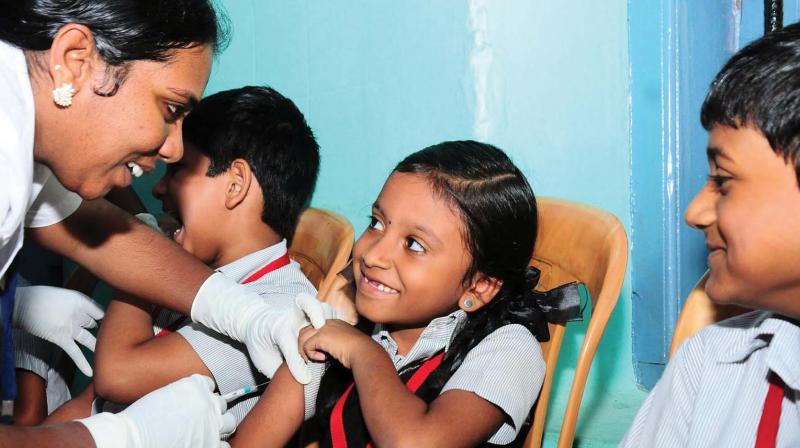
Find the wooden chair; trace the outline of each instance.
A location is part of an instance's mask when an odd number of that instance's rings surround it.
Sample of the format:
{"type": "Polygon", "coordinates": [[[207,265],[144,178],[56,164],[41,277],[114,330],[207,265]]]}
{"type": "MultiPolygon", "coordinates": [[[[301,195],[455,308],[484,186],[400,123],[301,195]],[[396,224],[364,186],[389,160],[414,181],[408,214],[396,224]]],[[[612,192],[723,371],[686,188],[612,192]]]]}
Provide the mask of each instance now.
{"type": "Polygon", "coordinates": [[[677,320],[673,335],[669,352],[670,359],[683,342],[689,337],[704,327],[711,324],[748,311],[748,309],[733,305],[721,305],[713,303],[705,293],[705,286],[709,275],[708,270],[701,278],[687,297],[677,320]]]}
{"type": "Polygon", "coordinates": [[[347,264],[350,258],[354,239],[354,229],[347,219],[333,212],[317,208],[308,208],[302,214],[289,250],[291,258],[299,263],[304,274],[318,290],[318,297],[327,302],[339,313],[339,317],[353,322],[355,315],[355,309],[351,297],[341,293],[335,293],[347,283],[342,280],[337,281],[337,275],[347,264]]]}
{"type": "MultiPolygon", "coordinates": [[[[593,358],[608,321],[619,297],[626,270],[628,251],[627,238],[623,227],[617,218],[610,213],[577,203],[551,198],[539,198],[539,227],[537,240],[531,264],[541,270],[539,288],[546,290],[569,282],[576,281],[583,283],[589,291],[592,302],[592,313],[579,354],[558,443],[559,448],[571,447],[584,389],[593,358]]],[[[534,412],[532,426],[525,443],[526,448],[537,447],[541,445],[549,399],[560,348],[564,337],[565,326],[550,324],[551,341],[541,344],[547,367],[545,381],[534,412]]]]}

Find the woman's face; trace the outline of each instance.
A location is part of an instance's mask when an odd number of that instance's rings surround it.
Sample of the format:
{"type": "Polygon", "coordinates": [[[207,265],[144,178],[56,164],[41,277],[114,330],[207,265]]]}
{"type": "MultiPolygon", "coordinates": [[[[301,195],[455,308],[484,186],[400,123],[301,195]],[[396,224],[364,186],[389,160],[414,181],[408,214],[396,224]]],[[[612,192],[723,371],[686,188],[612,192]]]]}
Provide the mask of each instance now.
{"type": "Polygon", "coordinates": [[[83,84],[73,98],[73,104],[66,108],[58,108],[51,102],[43,106],[52,108],[45,123],[40,123],[37,109],[36,159],[50,167],[63,185],[81,195],[85,200],[104,196],[110,189],[129,185],[133,177],[127,163],[135,162],[147,173],[153,169],[158,158],[171,162],[179,160],[183,153],[181,129],[184,116],[200,98],[207,82],[211,66],[212,50],[207,45],[177,50],[168,62],[138,61],[131,62],[126,78],[115,94],[111,96],[98,95],[94,90],[105,91],[112,85],[104,63],[92,64],[90,81],[83,84]]]}

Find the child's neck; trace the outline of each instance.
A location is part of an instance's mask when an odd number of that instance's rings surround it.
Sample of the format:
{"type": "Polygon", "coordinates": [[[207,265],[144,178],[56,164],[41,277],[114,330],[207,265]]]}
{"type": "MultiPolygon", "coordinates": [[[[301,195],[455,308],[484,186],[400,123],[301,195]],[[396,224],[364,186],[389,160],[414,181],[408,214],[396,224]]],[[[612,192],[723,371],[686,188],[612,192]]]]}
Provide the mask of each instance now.
{"type": "Polygon", "coordinates": [[[419,339],[426,327],[418,328],[403,328],[388,326],[389,333],[397,346],[397,354],[401,356],[406,356],[410,351],[419,339]]]}
{"type": "MultiPolygon", "coordinates": [[[[407,325],[401,325],[383,324],[396,344],[398,355],[402,356],[406,356],[417,342],[428,325],[437,318],[433,318],[425,324],[407,325]]],[[[459,308],[455,308],[451,311],[455,311],[459,308]]]]}
{"type": "Polygon", "coordinates": [[[261,228],[249,229],[242,229],[234,233],[229,234],[231,238],[225,241],[224,247],[220,252],[218,257],[209,265],[213,270],[231,263],[250,254],[281,242],[283,238],[267,226],[258,226],[261,228]]]}

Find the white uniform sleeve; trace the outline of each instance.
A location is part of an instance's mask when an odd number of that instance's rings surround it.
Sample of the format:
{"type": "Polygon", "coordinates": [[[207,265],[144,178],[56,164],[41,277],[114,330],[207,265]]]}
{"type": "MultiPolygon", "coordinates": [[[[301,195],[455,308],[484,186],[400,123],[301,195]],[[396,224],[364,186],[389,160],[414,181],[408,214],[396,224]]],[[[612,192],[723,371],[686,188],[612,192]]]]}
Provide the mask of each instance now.
{"type": "Polygon", "coordinates": [[[660,379],[641,407],[619,447],[651,447],[688,446],[689,430],[700,382],[700,375],[705,355],[704,332],[701,331],[690,338],[681,346],[667,366],[660,379]]]}
{"type": "Polygon", "coordinates": [[[34,181],[32,197],[34,198],[28,210],[25,220],[25,227],[45,227],[59,222],[65,219],[78,209],[82,201],[77,194],[66,189],[46,166],[36,163],[34,167],[34,181]]]}
{"type": "Polygon", "coordinates": [[[515,440],[518,433],[536,401],[545,377],[546,367],[539,342],[525,327],[515,324],[501,327],[489,335],[467,354],[462,364],[442,388],[442,394],[449,390],[463,390],[472,392],[500,408],[507,415],[507,420],[488,442],[494,444],[507,444],[515,440]]]}
{"type": "Polygon", "coordinates": [[[23,233],[22,228],[25,215],[31,196],[34,129],[35,131],[33,96],[31,90],[24,53],[17,48],[0,41],[0,271],[2,276],[22,245],[23,233]]]}
{"type": "Polygon", "coordinates": [[[13,220],[15,211],[14,196],[21,196],[17,202],[23,202],[25,197],[12,191],[14,185],[25,180],[15,175],[14,171],[10,165],[10,161],[3,157],[2,151],[0,153],[0,179],[3,179],[2,185],[4,190],[0,196],[0,246],[4,246],[9,244],[13,238],[17,236],[19,228],[18,223],[13,220]]]}
{"type": "Polygon", "coordinates": [[[304,419],[307,420],[311,419],[316,414],[316,403],[323,376],[329,366],[329,362],[311,362],[308,364],[310,373],[311,380],[308,384],[304,385],[304,419]]]}

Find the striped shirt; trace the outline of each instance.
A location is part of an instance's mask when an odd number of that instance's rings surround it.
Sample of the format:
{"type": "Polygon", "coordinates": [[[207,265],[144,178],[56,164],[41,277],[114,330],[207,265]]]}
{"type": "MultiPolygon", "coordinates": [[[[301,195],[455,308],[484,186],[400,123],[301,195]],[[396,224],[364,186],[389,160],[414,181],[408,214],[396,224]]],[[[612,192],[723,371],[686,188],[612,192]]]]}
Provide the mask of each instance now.
{"type": "MultiPolygon", "coordinates": [[[[185,338],[211,372],[221,394],[225,394],[245,387],[263,383],[267,380],[250,361],[245,345],[226,336],[215,332],[198,323],[191,323],[179,329],[178,333],[185,338]]],[[[294,305],[294,299],[301,291],[316,296],[316,290],[302,272],[299,263],[292,261],[289,265],[279,268],[244,286],[250,291],[258,294],[273,305],[285,306],[287,310],[294,305]]],[[[218,269],[223,275],[240,283],[262,267],[284,255],[287,250],[286,240],[277,244],[248,255],[218,269]]],[[[257,402],[261,391],[237,400],[230,409],[238,425],[257,402]]]]}
{"type": "Polygon", "coordinates": [[[627,447],[753,447],[768,386],[768,374],[770,369],[786,383],[776,447],[800,447],[800,336],[800,327],[789,319],[764,311],[755,311],[706,327],[685,342],[668,365],[662,377],[644,403],[620,446],[627,447]]]}
{"type": "MultiPolygon", "coordinates": [[[[226,336],[215,332],[202,325],[188,321],[176,332],[184,337],[211,372],[221,395],[246,387],[262,383],[268,381],[250,361],[245,345],[226,336]]],[[[251,292],[255,292],[274,305],[292,307],[297,293],[304,292],[316,296],[316,290],[303,274],[298,263],[293,261],[288,265],[277,269],[244,286],[251,292]]],[[[216,270],[227,277],[240,283],[261,268],[284,255],[287,249],[286,240],[248,255],[216,270]]],[[[261,395],[260,391],[247,395],[233,402],[229,409],[234,416],[238,425],[255,405],[261,395]]],[[[154,333],[157,334],[161,329],[182,318],[180,314],[168,310],[160,312],[154,322],[154,333]]],[[[99,410],[95,403],[95,412],[117,412],[124,408],[106,401],[99,410]]]]}
{"type": "MultiPolygon", "coordinates": [[[[61,348],[50,342],[28,333],[21,329],[12,328],[12,339],[14,351],[15,368],[28,371],[37,375],[44,380],[48,414],[67,401],[71,399],[71,395],[67,379],[72,377],[71,362],[67,361],[66,354],[61,348]]],[[[56,255],[40,249],[41,253],[35,253],[35,255],[49,261],[56,255]]],[[[30,286],[29,280],[19,275],[17,287],[30,286]]],[[[29,256],[33,246],[26,245],[22,252],[29,256]]],[[[37,283],[42,284],[46,283],[47,278],[39,278],[37,283]]],[[[33,268],[29,268],[25,274],[30,278],[33,268]]],[[[44,269],[41,263],[36,268],[44,269]]]]}
{"type": "MultiPolygon", "coordinates": [[[[544,379],[546,368],[539,342],[524,326],[515,324],[501,327],[486,337],[468,353],[462,364],[445,384],[440,394],[450,390],[462,390],[472,392],[495,405],[505,413],[506,420],[501,427],[488,441],[494,444],[506,444],[513,441],[536,401],[544,379]]],[[[372,338],[384,348],[398,371],[411,364],[429,358],[441,350],[447,350],[456,332],[466,323],[467,314],[460,309],[449,315],[432,320],[406,356],[398,355],[397,345],[383,325],[376,325],[372,338]]],[[[313,414],[323,369],[317,367],[313,372],[312,382],[305,387],[306,418],[310,418],[313,414]]]]}

